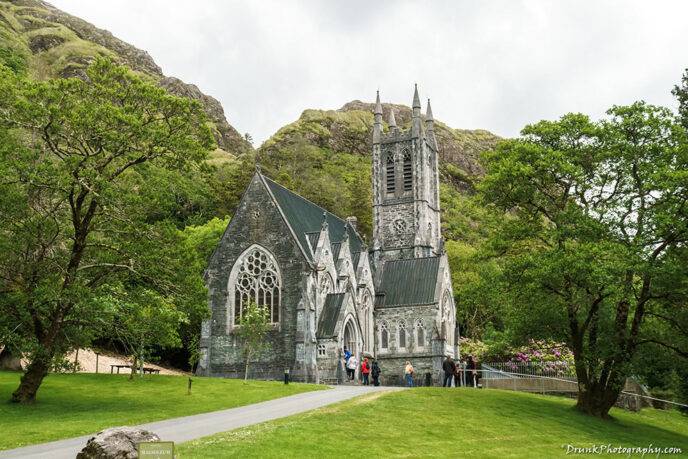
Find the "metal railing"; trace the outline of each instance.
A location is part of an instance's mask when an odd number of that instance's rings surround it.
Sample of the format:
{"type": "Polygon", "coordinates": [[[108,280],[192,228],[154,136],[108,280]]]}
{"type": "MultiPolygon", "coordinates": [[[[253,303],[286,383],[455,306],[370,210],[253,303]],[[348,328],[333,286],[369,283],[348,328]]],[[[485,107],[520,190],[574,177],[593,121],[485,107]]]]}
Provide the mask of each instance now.
{"type": "MultiPolygon", "coordinates": [[[[495,388],[518,391],[539,393],[543,394],[550,393],[573,393],[578,392],[578,381],[569,377],[558,377],[507,371],[493,368],[492,364],[481,364],[481,369],[472,370],[460,367],[462,386],[470,386],[486,388],[495,388]]],[[[680,407],[688,408],[688,404],[681,403],[627,391],[620,391],[623,395],[655,401],[680,407]]]]}
{"type": "Polygon", "coordinates": [[[532,375],[571,379],[576,379],[575,368],[569,362],[563,361],[551,361],[549,362],[491,362],[483,363],[482,366],[494,371],[500,371],[517,374],[526,375],[532,375]]]}

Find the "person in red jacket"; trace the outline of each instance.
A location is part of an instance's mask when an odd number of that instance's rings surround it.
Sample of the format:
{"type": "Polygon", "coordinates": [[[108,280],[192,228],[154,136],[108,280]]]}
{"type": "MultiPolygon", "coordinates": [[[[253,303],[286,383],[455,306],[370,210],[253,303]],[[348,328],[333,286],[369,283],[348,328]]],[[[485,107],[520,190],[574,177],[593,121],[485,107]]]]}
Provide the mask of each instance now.
{"type": "Polygon", "coordinates": [[[368,358],[364,358],[364,359],[361,365],[361,370],[363,381],[363,385],[369,385],[369,375],[371,370],[368,358]]]}

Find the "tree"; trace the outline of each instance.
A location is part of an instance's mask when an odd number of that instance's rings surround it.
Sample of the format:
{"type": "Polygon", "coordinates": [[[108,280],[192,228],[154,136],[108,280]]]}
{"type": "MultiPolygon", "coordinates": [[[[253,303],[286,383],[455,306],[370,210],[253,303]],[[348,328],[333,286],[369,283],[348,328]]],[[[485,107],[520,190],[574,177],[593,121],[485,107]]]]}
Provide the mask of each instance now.
{"type": "Polygon", "coordinates": [[[681,118],[684,128],[688,129],[688,69],[686,69],[682,77],[680,85],[676,85],[672,91],[672,93],[677,99],[679,104],[678,109],[679,115],[681,118]]]}
{"type": "Polygon", "coordinates": [[[243,351],[245,359],[245,381],[248,381],[249,366],[253,358],[269,348],[269,344],[266,339],[269,331],[271,327],[269,323],[269,313],[267,308],[259,306],[252,302],[243,309],[238,332],[238,335],[243,342],[243,351]]]}
{"type": "Polygon", "coordinates": [[[102,297],[144,286],[188,309],[203,303],[203,286],[201,276],[186,269],[184,256],[168,244],[175,239],[176,227],[165,220],[150,221],[147,217],[151,201],[167,199],[158,191],[145,186],[148,175],[162,169],[184,173],[203,161],[214,144],[200,103],[170,95],[152,82],[100,58],[89,67],[86,80],[62,79],[40,82],[30,81],[0,67],[0,208],[0,314],[19,326],[17,333],[30,362],[11,400],[27,404],[34,401],[38,390],[53,361],[72,348],[89,342],[106,324],[102,297]]]}
{"type": "Polygon", "coordinates": [[[114,315],[113,328],[107,331],[107,336],[116,338],[133,358],[131,375],[132,379],[137,368],[150,358],[153,346],[164,348],[169,347],[178,347],[182,345],[179,333],[179,325],[188,321],[187,315],[177,309],[175,305],[157,292],[146,288],[135,288],[125,292],[117,292],[106,299],[112,301],[114,315]]]}
{"type": "Polygon", "coordinates": [[[632,368],[632,361],[639,346],[662,338],[654,335],[647,318],[659,314],[669,299],[676,305],[686,305],[685,259],[676,256],[688,238],[688,146],[685,133],[669,110],[639,102],[629,106],[611,108],[605,120],[593,122],[583,115],[569,114],[554,122],[546,121],[525,127],[522,138],[501,143],[495,151],[485,156],[487,174],[480,187],[483,198],[515,217],[505,220],[502,232],[493,234],[492,241],[496,249],[505,253],[505,270],[517,308],[510,310],[513,321],[524,335],[565,341],[574,354],[579,389],[577,407],[585,413],[605,418],[616,401],[632,368]]]}

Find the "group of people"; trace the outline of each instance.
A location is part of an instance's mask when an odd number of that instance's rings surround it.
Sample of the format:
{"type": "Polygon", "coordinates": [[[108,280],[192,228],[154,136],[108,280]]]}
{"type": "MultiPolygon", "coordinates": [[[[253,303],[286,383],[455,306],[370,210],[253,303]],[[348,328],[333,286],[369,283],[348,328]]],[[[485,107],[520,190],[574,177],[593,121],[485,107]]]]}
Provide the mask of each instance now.
{"type": "MultiPolygon", "coordinates": [[[[477,387],[479,377],[476,362],[470,354],[465,361],[455,362],[450,356],[446,356],[442,366],[444,373],[443,387],[451,387],[453,380],[455,388],[464,385],[470,387],[477,387]],[[465,378],[461,377],[465,372],[465,378]]],[[[360,365],[360,372],[363,385],[369,385],[371,376],[374,387],[380,385],[379,379],[381,372],[378,362],[374,359],[369,360],[368,357],[364,357],[360,365]]],[[[358,364],[358,359],[351,351],[344,347],[344,364],[347,376],[347,380],[354,381],[358,364]]],[[[406,361],[404,367],[404,375],[406,387],[414,387],[414,368],[410,361],[406,361]]]]}
{"type": "Polygon", "coordinates": [[[462,361],[456,362],[450,356],[446,356],[442,366],[444,373],[443,387],[451,387],[453,379],[455,388],[464,385],[468,387],[477,387],[479,378],[476,361],[474,359],[470,354],[465,362],[462,361]],[[462,381],[462,375],[465,375],[464,379],[462,381]]]}
{"type": "MultiPolygon", "coordinates": [[[[361,363],[360,367],[362,382],[362,384],[366,386],[370,384],[370,379],[372,376],[372,382],[374,386],[380,386],[379,378],[381,373],[381,370],[376,360],[369,361],[368,357],[365,357],[361,363]]],[[[354,382],[356,370],[358,366],[358,358],[354,355],[345,347],[344,352],[345,367],[347,375],[347,380],[354,382]]]]}

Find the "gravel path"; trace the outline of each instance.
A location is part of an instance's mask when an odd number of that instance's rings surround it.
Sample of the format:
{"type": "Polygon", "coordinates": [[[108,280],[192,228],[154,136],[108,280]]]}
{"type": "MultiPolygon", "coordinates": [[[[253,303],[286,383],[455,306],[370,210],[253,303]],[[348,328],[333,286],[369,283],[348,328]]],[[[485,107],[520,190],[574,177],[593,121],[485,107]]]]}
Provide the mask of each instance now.
{"type": "MultiPolygon", "coordinates": [[[[334,403],[350,399],[357,396],[383,391],[400,390],[402,388],[362,386],[337,386],[329,390],[313,391],[241,407],[143,424],[138,426],[158,434],[163,441],[172,441],[179,443],[222,432],[287,416],[319,408],[334,403]]],[[[0,458],[15,458],[74,459],[77,453],[81,450],[92,435],[78,437],[9,450],[0,451],[0,458]]]]}

